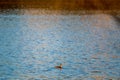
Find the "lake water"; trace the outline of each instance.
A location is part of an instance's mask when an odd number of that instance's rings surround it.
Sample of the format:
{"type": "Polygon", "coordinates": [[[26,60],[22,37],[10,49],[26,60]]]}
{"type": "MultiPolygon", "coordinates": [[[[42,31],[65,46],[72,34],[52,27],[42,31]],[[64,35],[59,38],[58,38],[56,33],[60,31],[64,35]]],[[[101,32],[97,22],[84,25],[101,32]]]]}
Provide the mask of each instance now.
{"type": "Polygon", "coordinates": [[[0,80],[120,80],[120,30],[118,22],[116,22],[113,16],[105,14],[85,15],[70,14],[66,15],[58,14],[42,14],[34,15],[30,13],[27,12],[23,14],[11,14],[13,13],[5,14],[0,13],[0,80]],[[62,70],[55,69],[54,66],[56,66],[60,64],[64,65],[62,70]]]}

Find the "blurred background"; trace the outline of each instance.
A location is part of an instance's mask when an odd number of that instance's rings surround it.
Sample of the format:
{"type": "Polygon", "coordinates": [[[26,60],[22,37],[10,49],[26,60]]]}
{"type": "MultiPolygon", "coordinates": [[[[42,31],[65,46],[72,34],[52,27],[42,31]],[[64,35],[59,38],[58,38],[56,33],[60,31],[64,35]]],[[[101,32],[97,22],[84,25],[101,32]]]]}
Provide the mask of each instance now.
{"type": "Polygon", "coordinates": [[[117,11],[120,10],[119,4],[120,6],[120,0],[108,0],[110,1],[106,0],[0,0],[0,9],[4,9],[15,8],[23,9],[22,8],[26,9],[24,8],[38,8],[45,9],[60,10],[75,10],[73,11],[78,10],[112,10],[110,11],[115,10],[117,11]]]}
{"type": "Polygon", "coordinates": [[[120,80],[120,5],[120,0],[0,0],[0,80],[120,80]],[[63,66],[61,70],[55,68],[55,66],[59,66],[61,63],[63,66]]]}

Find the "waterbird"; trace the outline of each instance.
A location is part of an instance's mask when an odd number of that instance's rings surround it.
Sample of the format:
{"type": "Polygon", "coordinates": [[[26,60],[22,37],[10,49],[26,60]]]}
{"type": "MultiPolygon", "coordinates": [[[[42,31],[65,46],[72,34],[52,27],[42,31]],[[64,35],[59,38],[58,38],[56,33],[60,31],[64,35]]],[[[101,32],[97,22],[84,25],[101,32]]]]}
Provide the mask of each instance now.
{"type": "Polygon", "coordinates": [[[55,66],[56,69],[62,69],[62,64],[58,65],[60,66],[55,66]]]}

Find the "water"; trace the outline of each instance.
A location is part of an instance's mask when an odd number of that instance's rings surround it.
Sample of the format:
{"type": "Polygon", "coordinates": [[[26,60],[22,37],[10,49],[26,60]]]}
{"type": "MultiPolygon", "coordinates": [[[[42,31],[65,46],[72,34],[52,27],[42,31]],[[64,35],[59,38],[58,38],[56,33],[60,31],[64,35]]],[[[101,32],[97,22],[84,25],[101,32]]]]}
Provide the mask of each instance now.
{"type": "Polygon", "coordinates": [[[66,15],[46,14],[33,15],[29,13],[26,13],[22,14],[18,14],[20,15],[12,14],[0,14],[0,80],[120,80],[120,31],[119,26],[115,21],[113,17],[113,16],[105,14],[85,15],[80,15],[70,14],[66,15]],[[63,69],[61,70],[55,69],[54,66],[56,66],[60,64],[61,62],[63,65],[63,69]]]}

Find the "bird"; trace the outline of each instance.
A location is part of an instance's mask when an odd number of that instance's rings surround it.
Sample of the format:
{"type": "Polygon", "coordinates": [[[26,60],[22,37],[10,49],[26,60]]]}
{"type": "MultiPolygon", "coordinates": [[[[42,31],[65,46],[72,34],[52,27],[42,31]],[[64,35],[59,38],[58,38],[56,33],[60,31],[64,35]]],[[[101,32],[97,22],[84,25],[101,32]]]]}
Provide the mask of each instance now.
{"type": "Polygon", "coordinates": [[[58,65],[60,66],[55,66],[56,69],[62,69],[62,64],[58,65]]]}

